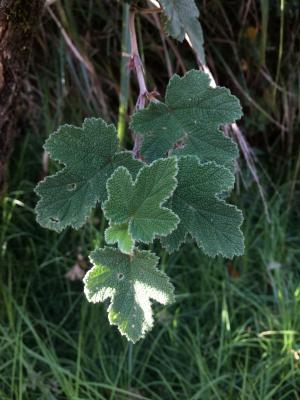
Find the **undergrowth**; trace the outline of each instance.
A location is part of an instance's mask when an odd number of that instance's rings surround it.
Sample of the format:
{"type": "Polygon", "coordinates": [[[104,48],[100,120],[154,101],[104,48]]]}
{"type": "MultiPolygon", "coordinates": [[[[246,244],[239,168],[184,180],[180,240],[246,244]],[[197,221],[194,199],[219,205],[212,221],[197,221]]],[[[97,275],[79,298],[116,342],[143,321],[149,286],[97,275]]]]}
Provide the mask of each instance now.
{"type": "Polygon", "coordinates": [[[258,194],[254,191],[241,194],[237,197],[246,210],[244,229],[246,240],[246,254],[232,262],[226,262],[222,259],[210,260],[202,254],[190,243],[181,254],[169,256],[162,252],[162,267],[170,276],[177,292],[176,304],[158,313],[156,327],[142,343],[132,346],[119,336],[116,329],[110,329],[102,304],[91,308],[82,294],[82,282],[72,282],[64,276],[78,259],[82,269],[88,269],[87,255],[91,246],[100,245],[103,240],[103,227],[98,215],[80,232],[67,231],[59,235],[41,228],[36,224],[33,210],[35,199],[32,190],[40,165],[37,149],[39,139],[31,135],[17,152],[12,167],[15,175],[11,179],[11,189],[2,202],[0,316],[1,320],[0,345],[0,397],[4,399],[207,399],[298,399],[300,342],[300,290],[299,235],[294,225],[300,214],[288,212],[286,205],[290,182],[278,188],[268,203],[272,224],[267,223],[258,194]]]}
{"type": "MultiPolygon", "coordinates": [[[[300,159],[297,149],[299,128],[299,77],[296,73],[299,60],[296,52],[299,12],[293,1],[285,1],[284,51],[277,83],[273,81],[278,63],[278,34],[281,22],[280,7],[273,3],[268,23],[262,19],[259,5],[267,2],[242,1],[236,14],[236,1],[229,1],[226,11],[221,1],[200,2],[201,18],[207,41],[208,63],[220,82],[243,96],[246,116],[243,128],[260,162],[259,169],[267,200],[269,220],[264,212],[260,196],[243,163],[239,192],[234,200],[245,212],[245,255],[230,262],[220,259],[210,260],[189,243],[181,253],[169,256],[161,252],[163,270],[169,274],[177,292],[176,304],[157,313],[156,326],[144,341],[134,346],[127,343],[107,321],[104,305],[90,306],[82,295],[82,281],[71,281],[65,276],[76,263],[85,271],[90,267],[87,255],[94,247],[103,245],[104,220],[96,213],[81,232],[65,231],[59,235],[37,226],[33,209],[37,199],[33,193],[34,185],[44,176],[43,168],[52,171],[55,167],[42,160],[42,144],[49,133],[65,122],[79,124],[85,116],[101,116],[115,123],[118,110],[121,9],[110,2],[75,0],[72,8],[63,0],[54,4],[54,10],[74,45],[84,57],[79,61],[68,46],[53,18],[46,11],[33,53],[28,98],[30,124],[23,126],[24,136],[18,142],[10,167],[9,187],[1,202],[0,315],[0,398],[4,400],[148,399],[155,400],[184,399],[299,400],[300,373],[300,294],[299,181],[300,159]]],[[[157,64],[169,66],[180,74],[195,66],[186,46],[173,46],[168,40],[166,53],[159,32],[149,16],[138,22],[146,45],[140,52],[146,59],[149,87],[163,90],[168,78],[167,68],[157,76],[157,64]]],[[[133,109],[135,96],[129,95],[129,108],[133,109]]],[[[126,140],[131,140],[127,131],[126,140]]]]}

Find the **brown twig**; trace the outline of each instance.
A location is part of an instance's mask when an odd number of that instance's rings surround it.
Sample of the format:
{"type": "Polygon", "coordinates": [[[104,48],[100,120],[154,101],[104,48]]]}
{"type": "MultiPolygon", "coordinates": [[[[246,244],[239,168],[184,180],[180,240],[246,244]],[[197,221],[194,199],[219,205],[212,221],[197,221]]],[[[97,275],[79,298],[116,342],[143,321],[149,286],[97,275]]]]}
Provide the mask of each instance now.
{"type": "Polygon", "coordinates": [[[144,9],[138,8],[137,11],[139,14],[155,14],[160,13],[162,12],[162,8],[158,8],[154,7],[156,8],[150,8],[144,9]]]}

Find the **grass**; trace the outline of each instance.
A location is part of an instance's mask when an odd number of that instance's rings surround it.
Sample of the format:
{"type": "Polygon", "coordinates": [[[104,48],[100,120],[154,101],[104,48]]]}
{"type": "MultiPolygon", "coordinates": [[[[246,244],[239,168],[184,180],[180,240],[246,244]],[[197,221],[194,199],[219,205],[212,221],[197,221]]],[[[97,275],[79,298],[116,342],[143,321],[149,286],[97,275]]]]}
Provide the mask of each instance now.
{"type": "Polygon", "coordinates": [[[168,257],[162,253],[162,268],[168,271],[176,288],[177,303],[167,309],[156,305],[156,324],[154,330],[141,342],[132,347],[108,323],[104,305],[89,305],[83,296],[81,282],[70,282],[64,275],[75,262],[79,253],[86,259],[88,252],[102,241],[101,225],[96,217],[80,232],[65,232],[60,235],[40,228],[35,222],[33,208],[35,197],[32,192],[36,173],[40,168],[36,138],[30,136],[16,152],[12,166],[11,189],[2,202],[2,258],[0,274],[0,398],[21,400],[46,399],[191,399],[261,399],[299,399],[300,313],[300,240],[296,226],[297,210],[287,211],[286,204],[289,194],[289,183],[282,185],[268,202],[272,224],[267,223],[259,197],[255,190],[241,194],[237,198],[245,212],[246,254],[232,262],[207,258],[190,243],[182,253],[168,257]]]}
{"type": "MultiPolygon", "coordinates": [[[[69,280],[64,276],[74,264],[79,263],[83,269],[88,269],[88,254],[94,247],[103,245],[103,222],[97,212],[81,231],[66,231],[59,235],[39,227],[36,222],[33,209],[37,199],[32,190],[42,175],[42,142],[62,122],[80,124],[85,116],[100,115],[116,123],[118,111],[122,11],[111,2],[74,0],[72,8],[66,0],[55,3],[52,8],[81,57],[75,56],[50,13],[45,12],[44,21],[36,41],[30,70],[31,76],[28,86],[33,91],[29,106],[29,120],[23,129],[25,134],[15,150],[10,167],[9,187],[1,201],[0,318],[0,400],[7,400],[126,400],[130,399],[167,400],[232,400],[299,400],[300,320],[300,292],[299,181],[300,156],[296,153],[299,128],[299,77],[297,73],[297,55],[293,50],[297,39],[289,40],[289,29],[299,29],[298,14],[291,1],[285,1],[285,25],[273,2],[267,20],[265,7],[261,35],[246,39],[244,33],[258,22],[257,2],[240,1],[238,15],[235,1],[231,0],[226,9],[219,0],[204,3],[201,10],[210,66],[221,82],[232,88],[244,99],[246,116],[243,122],[249,140],[267,173],[260,175],[266,193],[271,224],[266,218],[258,191],[242,164],[243,179],[247,184],[231,199],[243,209],[245,216],[243,228],[246,239],[245,255],[232,261],[207,258],[190,243],[181,253],[169,256],[163,253],[161,268],[168,272],[176,288],[176,304],[165,309],[156,304],[156,328],[143,340],[133,347],[108,324],[106,305],[89,305],[82,294],[82,282],[69,280]],[[284,30],[281,68],[277,82],[275,111],[273,102],[266,96],[275,86],[263,76],[277,77],[278,54],[273,51],[279,37],[269,32],[279,32],[281,25],[284,30]],[[288,131],[280,131],[273,120],[284,124],[288,131]],[[271,70],[261,70],[259,64],[271,65],[271,70]]],[[[147,19],[140,19],[139,30],[144,44],[141,52],[145,60],[149,87],[164,91],[170,65],[176,72],[195,67],[195,62],[185,46],[171,46],[169,40],[163,46],[160,34],[147,19]],[[157,75],[157,64],[162,67],[157,75]]],[[[137,95],[135,80],[131,78],[131,89],[122,103],[132,111],[137,95]]],[[[126,128],[126,119],[121,109],[119,125],[123,143],[131,141],[126,128]]],[[[126,88],[128,75],[123,75],[123,82],[126,88]]]]}

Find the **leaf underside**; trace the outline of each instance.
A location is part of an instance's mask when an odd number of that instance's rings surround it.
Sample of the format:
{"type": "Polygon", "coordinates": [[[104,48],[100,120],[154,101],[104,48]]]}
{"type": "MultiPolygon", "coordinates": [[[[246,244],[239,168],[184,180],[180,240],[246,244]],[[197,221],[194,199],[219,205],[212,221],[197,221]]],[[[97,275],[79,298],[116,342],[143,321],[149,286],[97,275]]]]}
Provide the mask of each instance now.
{"type": "Polygon", "coordinates": [[[232,165],[232,161],[238,156],[238,148],[231,139],[224,136],[220,129],[220,125],[233,122],[242,116],[240,103],[236,97],[230,94],[228,89],[219,87],[215,88],[210,87],[210,80],[208,75],[201,71],[191,70],[181,78],[176,74],[170,79],[167,89],[165,103],[159,102],[149,104],[147,108],[140,110],[133,115],[131,122],[131,128],[137,133],[141,134],[143,138],[141,153],[148,162],[164,156],[171,152],[177,156],[190,155],[196,155],[201,162],[208,161],[214,161],[221,165],[232,165]]]}
{"type": "Polygon", "coordinates": [[[143,337],[153,326],[153,319],[150,299],[153,299],[162,304],[168,304],[174,302],[174,296],[173,287],[166,274],[156,268],[158,257],[148,251],[143,251],[135,250],[132,256],[126,255],[115,249],[107,248],[94,250],[91,255],[91,260],[95,266],[86,274],[84,280],[85,288],[84,290],[88,301],[96,303],[101,302],[109,298],[111,299],[108,311],[108,315],[110,323],[118,326],[119,331],[134,343],[143,337]]]}
{"type": "Polygon", "coordinates": [[[177,161],[175,156],[170,158],[157,160],[149,165],[144,165],[139,172],[135,182],[127,169],[123,167],[119,167],[107,182],[107,186],[108,198],[103,205],[103,209],[105,216],[109,219],[112,224],[122,224],[127,223],[129,227],[129,233],[134,240],[151,243],[156,235],[166,236],[177,227],[179,220],[177,216],[169,209],[161,205],[172,195],[177,183],[176,177],[177,173],[177,161]]]}
{"type": "Polygon", "coordinates": [[[166,237],[161,239],[162,245],[170,252],[176,251],[189,233],[196,241],[198,246],[209,256],[215,256],[219,254],[225,257],[232,258],[236,255],[241,255],[244,249],[243,236],[240,227],[243,219],[241,211],[234,206],[227,204],[218,196],[225,191],[230,191],[234,184],[234,177],[229,170],[212,162],[201,164],[196,156],[186,156],[179,159],[178,165],[179,169],[178,176],[178,185],[171,200],[166,204],[180,217],[180,222],[176,230],[166,237]]]}
{"type": "Polygon", "coordinates": [[[195,0],[159,0],[162,6],[167,19],[166,29],[169,35],[181,42],[182,42],[185,36],[185,33],[187,33],[191,41],[193,47],[201,63],[205,65],[205,55],[203,46],[204,42],[202,28],[198,19],[199,17],[199,11],[194,1],[195,0]]]}
{"type": "Polygon", "coordinates": [[[64,168],[55,174],[47,177],[37,185],[36,192],[41,198],[36,207],[37,221],[43,226],[53,230],[60,231],[69,226],[76,228],[82,227],[97,202],[106,200],[106,181],[117,167],[124,166],[135,176],[142,165],[140,161],[133,158],[130,152],[122,152],[116,153],[118,144],[116,128],[112,125],[107,125],[102,119],[91,118],[85,119],[81,128],[70,125],[63,125],[47,139],[44,149],[50,154],[51,158],[65,164],[64,168]]]}

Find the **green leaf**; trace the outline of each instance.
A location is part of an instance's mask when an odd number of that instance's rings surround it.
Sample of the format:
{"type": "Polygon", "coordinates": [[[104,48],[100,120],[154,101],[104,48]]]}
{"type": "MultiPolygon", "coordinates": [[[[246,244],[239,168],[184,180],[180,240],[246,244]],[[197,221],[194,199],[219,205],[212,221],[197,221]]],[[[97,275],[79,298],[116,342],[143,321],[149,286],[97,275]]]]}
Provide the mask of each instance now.
{"type": "Polygon", "coordinates": [[[195,52],[197,56],[199,61],[203,64],[207,64],[206,63],[204,48],[204,41],[202,27],[200,23],[197,19],[193,19],[186,28],[186,33],[187,33],[192,45],[192,47],[195,52]]]}
{"type": "Polygon", "coordinates": [[[122,152],[116,153],[118,144],[116,128],[112,125],[107,125],[102,119],[90,118],[84,121],[82,127],[77,127],[70,125],[63,125],[48,138],[44,147],[53,159],[57,160],[66,165],[63,169],[39,183],[35,190],[41,198],[36,207],[37,220],[42,226],[59,231],[70,225],[77,229],[83,225],[96,203],[104,201],[106,197],[106,181],[117,167],[124,166],[135,176],[142,165],[140,161],[133,159],[132,154],[128,152],[122,152]]]}
{"type": "Polygon", "coordinates": [[[203,46],[204,42],[202,28],[198,19],[199,17],[199,11],[194,1],[195,0],[159,0],[164,10],[164,12],[167,18],[167,32],[173,37],[182,43],[186,32],[187,33],[191,41],[193,47],[201,63],[205,64],[205,55],[203,46]]]}
{"type": "Polygon", "coordinates": [[[201,71],[191,70],[181,78],[177,75],[173,76],[168,84],[165,102],[150,103],[148,107],[135,113],[132,118],[131,125],[132,129],[143,136],[143,143],[141,151],[144,158],[149,161],[162,157],[171,150],[177,155],[197,155],[201,161],[214,161],[221,165],[230,164],[238,155],[237,145],[219,130],[220,124],[231,123],[242,116],[240,103],[236,97],[230,94],[229,90],[225,88],[210,88],[209,83],[209,76],[201,71]]]}
{"type": "Polygon", "coordinates": [[[161,206],[172,194],[176,187],[177,164],[176,157],[169,157],[171,158],[158,160],[149,165],[145,165],[140,169],[135,182],[127,169],[123,167],[119,167],[107,182],[107,186],[108,198],[103,205],[103,210],[106,217],[114,224],[119,224],[128,223],[129,227],[129,233],[133,239],[147,243],[152,242],[156,235],[164,236],[167,235],[177,227],[179,220],[177,215],[167,208],[161,206]]]}
{"type": "Polygon", "coordinates": [[[179,159],[178,185],[168,205],[180,218],[180,223],[175,231],[165,238],[161,239],[162,245],[170,252],[177,250],[184,241],[189,233],[208,256],[215,256],[219,254],[225,257],[231,258],[235,255],[242,255],[244,250],[243,237],[240,227],[243,219],[241,211],[234,206],[227,204],[219,197],[224,191],[228,191],[232,189],[234,184],[234,177],[229,170],[212,162],[201,164],[196,156],[186,156],[179,159]]]}
{"type": "Polygon", "coordinates": [[[124,224],[116,224],[111,226],[106,229],[105,234],[105,239],[108,244],[111,244],[118,243],[118,246],[121,251],[122,252],[128,254],[132,254],[134,247],[134,241],[131,236],[128,229],[129,228],[127,223],[122,223],[124,224]]]}
{"type": "Polygon", "coordinates": [[[110,248],[96,249],[91,255],[91,260],[94,266],[86,275],[84,279],[86,298],[92,303],[102,302],[110,297],[111,301],[108,310],[108,315],[110,323],[118,326],[120,332],[130,340],[135,343],[145,335],[153,326],[153,319],[150,299],[153,299],[163,304],[173,303],[174,299],[173,286],[166,275],[156,268],[158,257],[148,251],[143,251],[135,250],[132,256],[126,255],[116,249],[110,248]]]}

